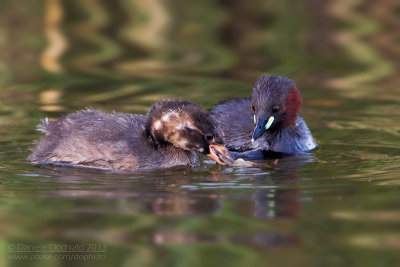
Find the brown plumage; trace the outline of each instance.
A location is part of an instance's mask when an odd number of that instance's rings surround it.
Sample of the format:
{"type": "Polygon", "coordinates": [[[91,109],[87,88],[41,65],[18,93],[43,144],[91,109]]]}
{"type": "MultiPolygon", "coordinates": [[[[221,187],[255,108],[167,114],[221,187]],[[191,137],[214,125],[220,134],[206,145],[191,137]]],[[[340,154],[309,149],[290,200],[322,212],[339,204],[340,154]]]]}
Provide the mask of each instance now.
{"type": "Polygon", "coordinates": [[[35,164],[72,165],[76,166],[129,171],[137,169],[149,169],[170,167],[180,165],[199,165],[199,157],[197,152],[211,155],[219,164],[228,165],[232,164],[232,159],[225,149],[217,144],[221,141],[216,133],[212,119],[198,106],[187,101],[165,99],[155,104],[151,109],[148,115],[143,115],[120,113],[104,113],[98,110],[90,109],[83,110],[63,116],[54,122],[44,122],[39,128],[45,133],[27,159],[35,164]]]}

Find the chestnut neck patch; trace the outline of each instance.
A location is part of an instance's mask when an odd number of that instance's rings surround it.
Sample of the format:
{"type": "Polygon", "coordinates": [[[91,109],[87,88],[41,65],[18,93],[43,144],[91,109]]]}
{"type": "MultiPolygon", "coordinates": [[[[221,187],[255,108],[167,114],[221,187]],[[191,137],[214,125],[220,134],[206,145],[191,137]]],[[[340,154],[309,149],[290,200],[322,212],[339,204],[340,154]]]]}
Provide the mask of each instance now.
{"type": "Polygon", "coordinates": [[[294,86],[292,87],[291,87],[288,93],[288,95],[284,104],[283,109],[285,113],[284,118],[284,124],[287,125],[291,125],[295,123],[297,118],[302,102],[301,96],[299,90],[294,86]]]}

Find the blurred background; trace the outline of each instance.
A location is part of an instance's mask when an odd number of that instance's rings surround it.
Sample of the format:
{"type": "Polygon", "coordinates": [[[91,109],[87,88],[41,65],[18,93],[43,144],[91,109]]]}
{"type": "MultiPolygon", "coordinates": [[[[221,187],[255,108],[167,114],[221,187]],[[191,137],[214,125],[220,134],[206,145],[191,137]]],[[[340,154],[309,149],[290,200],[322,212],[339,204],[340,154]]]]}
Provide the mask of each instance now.
{"type": "Polygon", "coordinates": [[[100,260],[74,261],[75,266],[126,266],[264,266],[268,263],[274,266],[395,266],[400,264],[399,199],[400,163],[400,2],[395,0],[319,0],[277,1],[210,0],[194,1],[172,0],[0,0],[0,265],[5,266],[65,266],[68,261],[55,257],[64,253],[52,250],[35,253],[40,256],[54,256],[51,260],[16,259],[9,256],[22,254],[12,250],[16,244],[44,245],[57,244],[97,244],[98,251],[91,251],[90,255],[106,256],[100,260]],[[32,166],[24,160],[40,135],[34,128],[44,116],[54,119],[64,114],[89,106],[111,111],[145,113],[154,102],[166,97],[180,97],[200,104],[206,109],[225,99],[250,96],[253,83],[263,73],[286,76],[296,81],[304,99],[301,113],[321,146],[305,158],[279,160],[278,168],[265,160],[262,168],[224,168],[204,159],[202,165],[193,169],[179,168],[158,172],[123,174],[32,166]]]}
{"type": "MultiPolygon", "coordinates": [[[[306,0],[296,1],[247,1],[209,0],[200,2],[173,0],[164,1],[154,0],[127,0],[109,1],[95,0],[75,1],[49,0],[24,2],[3,0],[0,7],[0,64],[2,92],[7,91],[11,85],[30,82],[42,89],[52,89],[51,93],[44,93],[42,101],[46,101],[71,90],[77,93],[99,90],[104,93],[96,84],[121,83],[107,89],[110,98],[127,97],[140,91],[159,90],[153,87],[168,87],[170,82],[188,81],[197,85],[191,91],[185,90],[188,98],[200,96],[212,89],[210,83],[223,82],[217,86],[229,92],[229,81],[244,82],[242,88],[248,90],[261,73],[274,73],[294,79],[303,87],[308,86],[333,89],[347,97],[377,97],[377,92],[370,88],[380,83],[379,97],[383,97],[399,87],[399,18],[400,10],[399,3],[393,0],[373,1],[354,0],[350,1],[333,0],[329,1],[306,0]],[[70,88],[77,84],[94,84],[76,91],[70,88]],[[127,85],[138,82],[135,90],[127,85]]],[[[163,94],[179,96],[182,92],[171,89],[163,94]]]]}

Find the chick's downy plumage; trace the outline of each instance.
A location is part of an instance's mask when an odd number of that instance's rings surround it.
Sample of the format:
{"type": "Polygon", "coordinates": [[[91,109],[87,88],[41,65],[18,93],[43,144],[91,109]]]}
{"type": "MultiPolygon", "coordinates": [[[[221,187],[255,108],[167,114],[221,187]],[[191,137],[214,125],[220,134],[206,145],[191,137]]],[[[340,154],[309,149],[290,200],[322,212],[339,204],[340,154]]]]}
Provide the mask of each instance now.
{"type": "MultiPolygon", "coordinates": [[[[149,169],[170,167],[180,165],[199,165],[199,153],[210,154],[210,147],[217,146],[220,140],[214,128],[214,123],[208,114],[199,106],[186,101],[165,99],[155,104],[147,115],[130,114],[114,112],[110,113],[105,113],[98,110],[88,109],[66,115],[53,122],[44,122],[40,127],[45,134],[40,140],[28,158],[31,163],[38,164],[72,165],[76,166],[129,171],[137,169],[149,169]]],[[[218,163],[229,165],[231,160],[228,155],[217,155],[217,161],[222,160],[218,163]]]]}

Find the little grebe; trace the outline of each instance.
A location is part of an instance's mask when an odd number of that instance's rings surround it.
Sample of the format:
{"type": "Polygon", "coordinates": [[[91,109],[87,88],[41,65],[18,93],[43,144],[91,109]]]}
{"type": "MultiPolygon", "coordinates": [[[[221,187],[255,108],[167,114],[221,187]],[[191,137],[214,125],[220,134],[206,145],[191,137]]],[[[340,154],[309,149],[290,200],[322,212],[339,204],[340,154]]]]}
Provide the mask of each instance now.
{"type": "Polygon", "coordinates": [[[138,169],[149,169],[170,167],[180,165],[199,165],[199,157],[196,152],[207,154],[217,162],[223,165],[233,165],[233,159],[227,150],[219,144],[221,140],[215,130],[215,124],[208,114],[199,106],[192,103],[180,100],[171,100],[165,99],[153,105],[147,116],[143,115],[119,113],[104,113],[98,110],[90,109],[83,110],[64,116],[53,122],[45,121],[38,129],[45,133],[27,159],[34,164],[68,165],[127,171],[138,169]]]}
{"type": "Polygon", "coordinates": [[[263,75],[256,82],[253,88],[252,94],[252,98],[238,98],[222,102],[210,110],[211,115],[218,125],[218,131],[228,149],[236,152],[259,151],[287,154],[299,154],[314,149],[317,145],[310,131],[305,122],[298,114],[302,101],[299,91],[293,81],[287,78],[263,75]]]}

